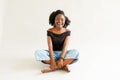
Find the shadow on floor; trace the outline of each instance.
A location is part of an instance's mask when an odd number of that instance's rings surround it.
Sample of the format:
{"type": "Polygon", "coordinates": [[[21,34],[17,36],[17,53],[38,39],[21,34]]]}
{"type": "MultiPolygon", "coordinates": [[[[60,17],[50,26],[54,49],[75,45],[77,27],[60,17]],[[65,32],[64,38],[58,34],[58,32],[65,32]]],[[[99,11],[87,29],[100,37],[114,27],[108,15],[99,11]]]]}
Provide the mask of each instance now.
{"type": "MultiPolygon", "coordinates": [[[[38,71],[37,74],[38,75],[43,74],[43,72],[42,74],[40,70],[44,68],[50,66],[46,64],[41,63],[43,62],[37,61],[33,58],[22,58],[20,59],[16,59],[13,67],[13,70],[18,71],[38,71]]],[[[58,70],[56,71],[55,71],[47,73],[47,74],[52,73],[58,73],[59,71],[59,74],[63,75],[64,74],[69,72],[67,72],[62,70],[58,70]]],[[[44,74],[46,74],[45,72],[44,74]]]]}
{"type": "Polygon", "coordinates": [[[38,69],[39,70],[46,66],[49,66],[46,64],[44,64],[39,61],[37,61],[33,58],[23,58],[19,59],[16,59],[14,65],[14,67],[13,68],[17,70],[34,70],[38,69]]]}

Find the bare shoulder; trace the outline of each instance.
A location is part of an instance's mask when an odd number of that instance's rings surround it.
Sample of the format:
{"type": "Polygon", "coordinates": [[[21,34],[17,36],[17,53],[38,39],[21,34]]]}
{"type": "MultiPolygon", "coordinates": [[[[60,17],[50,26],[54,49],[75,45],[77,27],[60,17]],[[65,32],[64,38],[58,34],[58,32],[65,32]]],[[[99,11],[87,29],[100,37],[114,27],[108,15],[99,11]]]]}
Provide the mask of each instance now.
{"type": "Polygon", "coordinates": [[[53,28],[50,28],[46,31],[53,31],[53,28]]]}
{"type": "Polygon", "coordinates": [[[66,31],[71,31],[68,29],[66,29],[66,31]]]}

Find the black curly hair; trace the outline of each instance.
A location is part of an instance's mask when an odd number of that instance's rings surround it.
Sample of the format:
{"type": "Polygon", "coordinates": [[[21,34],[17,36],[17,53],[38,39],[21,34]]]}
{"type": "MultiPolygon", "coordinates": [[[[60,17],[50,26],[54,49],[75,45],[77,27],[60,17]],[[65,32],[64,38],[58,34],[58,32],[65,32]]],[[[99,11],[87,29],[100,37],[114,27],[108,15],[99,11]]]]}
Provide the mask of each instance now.
{"type": "Polygon", "coordinates": [[[54,11],[50,14],[49,19],[49,24],[55,27],[54,25],[55,17],[59,14],[60,14],[64,15],[65,19],[65,23],[63,27],[66,28],[69,24],[70,26],[70,22],[72,22],[67,18],[69,17],[65,16],[64,12],[61,10],[58,10],[54,11]]]}

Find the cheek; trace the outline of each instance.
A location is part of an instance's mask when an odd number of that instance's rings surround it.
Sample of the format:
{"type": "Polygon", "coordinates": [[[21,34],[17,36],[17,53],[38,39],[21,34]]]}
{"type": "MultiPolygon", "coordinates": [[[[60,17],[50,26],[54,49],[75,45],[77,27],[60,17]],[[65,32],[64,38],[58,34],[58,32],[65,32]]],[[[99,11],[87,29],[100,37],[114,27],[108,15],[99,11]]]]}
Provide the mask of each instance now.
{"type": "Polygon", "coordinates": [[[64,19],[63,24],[65,24],[65,20],[64,19]]]}
{"type": "Polygon", "coordinates": [[[55,25],[58,21],[56,20],[54,21],[55,25]]]}
{"type": "Polygon", "coordinates": [[[63,19],[64,24],[65,23],[65,19],[63,19]]]}
{"type": "Polygon", "coordinates": [[[63,22],[65,23],[65,19],[63,22]]]}

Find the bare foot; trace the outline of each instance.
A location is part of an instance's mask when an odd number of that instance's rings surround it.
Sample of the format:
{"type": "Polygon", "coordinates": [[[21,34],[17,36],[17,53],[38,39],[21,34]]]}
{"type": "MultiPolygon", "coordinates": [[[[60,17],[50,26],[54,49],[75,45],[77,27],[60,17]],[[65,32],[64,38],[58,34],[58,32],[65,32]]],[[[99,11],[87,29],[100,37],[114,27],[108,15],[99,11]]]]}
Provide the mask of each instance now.
{"type": "Polygon", "coordinates": [[[65,66],[61,69],[66,71],[69,72],[70,72],[70,69],[69,71],[68,66],[65,66]]]}
{"type": "Polygon", "coordinates": [[[40,71],[43,73],[45,73],[53,71],[50,67],[47,67],[43,69],[40,71]]]}

